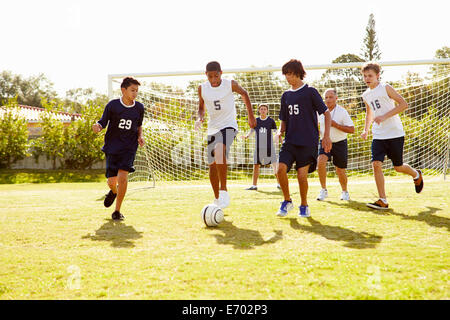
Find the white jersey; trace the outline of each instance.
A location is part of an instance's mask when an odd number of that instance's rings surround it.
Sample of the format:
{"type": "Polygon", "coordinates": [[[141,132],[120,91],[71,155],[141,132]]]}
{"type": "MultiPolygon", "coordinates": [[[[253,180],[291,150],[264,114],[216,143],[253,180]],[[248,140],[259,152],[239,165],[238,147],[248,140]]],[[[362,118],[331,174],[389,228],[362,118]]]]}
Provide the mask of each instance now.
{"type": "MultiPolygon", "coordinates": [[[[362,96],[364,100],[373,112],[374,118],[385,114],[395,108],[394,102],[388,95],[386,89],[386,84],[380,82],[377,87],[373,89],[368,88],[363,94],[362,96]]],[[[397,114],[378,124],[374,121],[372,127],[373,139],[389,139],[401,137],[405,135],[400,117],[398,114],[397,114]]]]}
{"type": "MultiPolygon", "coordinates": [[[[351,118],[346,109],[340,106],[341,105],[336,105],[334,109],[330,112],[331,120],[334,120],[337,124],[345,126],[354,126],[353,122],[351,118]]],[[[347,139],[347,133],[338,129],[334,127],[330,127],[330,136],[332,143],[335,143],[347,139]]],[[[320,127],[319,126],[320,134],[320,138],[323,139],[324,131],[325,127],[324,116],[322,113],[318,118],[319,123],[320,127]]]]}
{"type": "Polygon", "coordinates": [[[221,79],[221,84],[217,87],[212,87],[209,81],[201,84],[201,94],[204,101],[209,116],[208,123],[208,135],[212,135],[227,127],[231,127],[238,130],[238,126],[236,116],[235,99],[232,90],[232,80],[225,79],[221,79]]]}

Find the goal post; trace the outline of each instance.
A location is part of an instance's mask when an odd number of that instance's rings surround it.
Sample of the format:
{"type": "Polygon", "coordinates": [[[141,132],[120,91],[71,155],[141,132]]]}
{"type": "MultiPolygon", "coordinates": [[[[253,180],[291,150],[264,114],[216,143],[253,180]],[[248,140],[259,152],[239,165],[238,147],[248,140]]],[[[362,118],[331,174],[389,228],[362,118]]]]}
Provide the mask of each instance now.
{"type": "MultiPolygon", "coordinates": [[[[208,178],[206,155],[206,123],[199,133],[193,130],[198,108],[197,86],[206,80],[204,70],[191,71],[148,73],[108,74],[108,94],[110,98],[120,95],[119,86],[124,77],[131,76],[140,80],[142,84],[139,91],[138,100],[144,103],[146,109],[143,126],[147,146],[138,149],[135,162],[136,172],[130,175],[130,181],[141,181],[145,184],[168,180],[195,180],[208,178]]],[[[450,58],[437,60],[393,61],[376,62],[382,66],[381,81],[389,83],[404,97],[408,104],[408,109],[400,114],[405,132],[404,161],[415,167],[422,168],[426,175],[441,176],[445,177],[448,169],[448,158],[450,119],[450,58]]],[[[371,171],[370,152],[371,135],[367,140],[362,140],[359,136],[364,126],[365,110],[361,95],[367,88],[359,71],[364,62],[318,65],[305,65],[306,76],[304,81],[317,89],[322,94],[326,88],[336,88],[338,95],[338,104],[346,108],[355,124],[355,133],[348,135],[349,156],[348,175],[365,175],[371,171]]],[[[281,67],[224,69],[222,78],[235,79],[248,93],[257,116],[257,104],[264,103],[269,106],[269,116],[273,118],[279,127],[278,117],[281,94],[289,87],[281,73],[281,67]]],[[[240,96],[236,95],[236,105],[239,133],[232,146],[228,161],[229,165],[228,179],[250,178],[253,169],[254,135],[248,139],[241,139],[249,130],[245,105],[240,96]]],[[[386,174],[396,175],[389,160],[383,164],[386,174]]],[[[273,177],[272,170],[268,169],[260,171],[268,177],[273,177]]],[[[334,174],[334,167],[329,163],[329,173],[334,174]]],[[[275,147],[277,154],[280,147],[277,143],[275,147]]]]}

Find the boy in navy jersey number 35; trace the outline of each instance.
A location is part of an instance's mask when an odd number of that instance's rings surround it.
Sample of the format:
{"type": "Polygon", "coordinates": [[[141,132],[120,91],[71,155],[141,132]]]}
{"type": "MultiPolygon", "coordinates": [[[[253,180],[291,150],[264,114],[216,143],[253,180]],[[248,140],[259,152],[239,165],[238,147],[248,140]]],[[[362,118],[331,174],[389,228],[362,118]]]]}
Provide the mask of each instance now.
{"type": "Polygon", "coordinates": [[[106,172],[107,182],[110,189],[104,201],[105,207],[110,207],[117,197],[115,210],[112,215],[112,219],[117,220],[123,220],[124,216],[120,212],[121,205],[126,194],[128,179],[128,174],[135,171],[133,166],[138,144],[142,147],[145,143],[142,132],[142,125],[144,114],[144,106],[135,100],[137,96],[140,83],[132,78],[128,77],[123,79],[121,86],[122,97],[118,99],[112,100],[106,105],[102,117],[97,123],[93,125],[93,131],[97,133],[107,126],[107,130],[105,136],[105,143],[102,149],[106,156],[106,172]]]}
{"type": "Polygon", "coordinates": [[[292,59],[282,67],[282,72],[285,76],[287,81],[291,86],[291,89],[284,92],[281,98],[281,105],[279,117],[281,121],[279,132],[277,134],[278,138],[286,131],[286,135],[279,156],[278,178],[284,197],[283,201],[277,215],[282,217],[286,216],[293,206],[289,191],[289,184],[287,174],[294,161],[296,164],[297,175],[300,191],[301,201],[299,217],[310,217],[310,211],[307,202],[307,194],[308,188],[307,175],[315,170],[317,161],[319,134],[317,114],[324,114],[325,125],[322,146],[325,152],[330,152],[332,146],[330,136],[330,131],[331,119],[329,111],[323,101],[321,96],[315,88],[309,86],[303,82],[304,77],[306,73],[300,61],[292,59]]]}

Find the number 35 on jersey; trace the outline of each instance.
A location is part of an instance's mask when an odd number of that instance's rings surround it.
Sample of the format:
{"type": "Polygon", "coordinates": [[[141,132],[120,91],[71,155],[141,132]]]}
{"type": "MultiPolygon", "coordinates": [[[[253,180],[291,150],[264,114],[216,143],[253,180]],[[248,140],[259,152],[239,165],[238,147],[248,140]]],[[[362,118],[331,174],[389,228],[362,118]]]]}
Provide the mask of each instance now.
{"type": "Polygon", "coordinates": [[[298,115],[299,113],[299,105],[297,104],[293,104],[295,105],[289,105],[288,107],[290,116],[291,115],[298,115]]]}

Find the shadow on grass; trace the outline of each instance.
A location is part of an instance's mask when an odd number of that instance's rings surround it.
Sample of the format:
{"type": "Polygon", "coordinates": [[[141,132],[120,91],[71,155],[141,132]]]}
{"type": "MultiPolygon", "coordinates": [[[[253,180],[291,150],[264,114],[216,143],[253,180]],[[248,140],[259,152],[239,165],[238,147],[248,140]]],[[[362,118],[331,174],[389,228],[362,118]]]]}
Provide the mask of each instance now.
{"type": "Polygon", "coordinates": [[[424,222],[433,227],[440,228],[446,228],[450,233],[450,219],[448,218],[433,215],[435,212],[443,210],[440,208],[436,208],[427,206],[425,211],[419,212],[417,216],[413,215],[408,215],[394,211],[392,208],[385,210],[378,210],[367,207],[365,203],[350,200],[340,203],[336,202],[328,201],[328,203],[342,207],[347,207],[356,210],[363,211],[367,211],[374,214],[381,215],[391,215],[398,216],[406,220],[413,220],[417,221],[424,222]]]}
{"type": "Polygon", "coordinates": [[[369,212],[374,214],[387,216],[388,215],[393,211],[392,209],[384,210],[380,210],[374,209],[367,207],[366,202],[360,202],[352,200],[348,200],[348,201],[337,202],[329,201],[324,201],[326,202],[333,205],[345,208],[350,208],[354,210],[361,211],[369,212]]]}
{"type": "Polygon", "coordinates": [[[282,191],[277,189],[276,191],[270,191],[270,192],[268,191],[256,190],[256,192],[261,193],[267,195],[275,195],[279,197],[282,195],[282,191]]]}
{"type": "Polygon", "coordinates": [[[427,206],[428,211],[427,209],[426,211],[419,212],[417,216],[414,216],[406,215],[402,213],[391,212],[392,214],[400,217],[403,219],[408,220],[412,220],[424,222],[433,227],[440,228],[446,228],[450,233],[450,219],[443,217],[435,216],[432,214],[443,209],[439,208],[436,208],[427,206]]]}
{"type": "Polygon", "coordinates": [[[133,226],[128,226],[123,222],[110,219],[105,219],[108,221],[99,228],[99,229],[95,231],[95,235],[91,234],[82,237],[82,239],[90,239],[94,241],[111,241],[111,246],[119,248],[130,248],[135,246],[132,240],[142,238],[142,233],[135,230],[133,226]]]}
{"type": "Polygon", "coordinates": [[[264,240],[262,236],[259,231],[248,229],[242,229],[234,226],[232,222],[224,221],[215,229],[218,231],[223,232],[223,234],[213,234],[219,244],[229,245],[233,245],[233,249],[240,249],[245,250],[252,249],[256,246],[275,243],[283,238],[281,230],[274,230],[274,234],[269,240],[264,240]]]}
{"type": "Polygon", "coordinates": [[[306,220],[311,224],[310,226],[306,225],[300,224],[296,218],[290,218],[290,224],[292,228],[297,230],[301,230],[318,234],[329,240],[340,241],[347,241],[343,246],[358,249],[375,248],[377,244],[381,242],[382,236],[377,235],[365,232],[358,232],[347,229],[337,226],[332,226],[324,225],[310,217],[306,220]]]}

